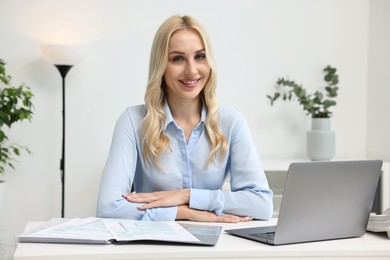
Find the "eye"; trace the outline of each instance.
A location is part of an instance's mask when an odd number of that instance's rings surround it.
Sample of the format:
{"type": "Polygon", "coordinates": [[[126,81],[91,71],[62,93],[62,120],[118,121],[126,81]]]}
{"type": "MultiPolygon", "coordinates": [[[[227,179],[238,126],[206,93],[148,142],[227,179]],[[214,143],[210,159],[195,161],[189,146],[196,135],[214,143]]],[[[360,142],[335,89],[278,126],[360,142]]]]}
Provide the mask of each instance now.
{"type": "Polygon", "coordinates": [[[205,53],[199,53],[195,55],[195,59],[197,60],[201,60],[206,59],[206,57],[205,53]]]}
{"type": "Polygon", "coordinates": [[[174,62],[179,62],[184,61],[184,57],[180,55],[177,55],[173,57],[172,60],[174,62]]]}

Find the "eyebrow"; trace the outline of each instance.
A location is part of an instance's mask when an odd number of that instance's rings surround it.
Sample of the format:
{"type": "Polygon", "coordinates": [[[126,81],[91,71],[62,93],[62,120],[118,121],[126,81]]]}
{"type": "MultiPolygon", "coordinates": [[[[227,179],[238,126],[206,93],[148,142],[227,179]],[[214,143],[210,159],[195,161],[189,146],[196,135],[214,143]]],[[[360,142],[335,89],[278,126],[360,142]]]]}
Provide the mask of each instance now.
{"type": "MultiPolygon", "coordinates": [[[[169,55],[178,54],[183,55],[186,53],[179,51],[172,51],[167,54],[169,55]]],[[[205,52],[205,48],[198,50],[194,53],[197,54],[203,52],[205,52]]]]}

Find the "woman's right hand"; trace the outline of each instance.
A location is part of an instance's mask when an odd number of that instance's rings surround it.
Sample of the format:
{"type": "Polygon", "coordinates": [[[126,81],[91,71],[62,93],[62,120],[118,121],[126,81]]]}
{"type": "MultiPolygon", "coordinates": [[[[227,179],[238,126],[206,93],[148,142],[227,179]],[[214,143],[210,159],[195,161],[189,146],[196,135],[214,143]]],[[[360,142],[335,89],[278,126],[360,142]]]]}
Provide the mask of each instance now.
{"type": "Polygon", "coordinates": [[[230,223],[247,222],[252,220],[252,218],[250,217],[243,217],[229,214],[217,215],[215,213],[211,212],[193,209],[189,208],[188,205],[180,205],[179,207],[178,205],[178,210],[176,218],[178,220],[187,220],[201,222],[217,222],[230,223]]]}

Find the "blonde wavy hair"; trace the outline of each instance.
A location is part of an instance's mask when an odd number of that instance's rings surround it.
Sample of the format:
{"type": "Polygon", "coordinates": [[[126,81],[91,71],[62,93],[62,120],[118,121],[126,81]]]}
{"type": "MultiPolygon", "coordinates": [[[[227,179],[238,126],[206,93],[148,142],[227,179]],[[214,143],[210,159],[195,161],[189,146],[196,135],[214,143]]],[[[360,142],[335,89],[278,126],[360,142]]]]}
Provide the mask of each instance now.
{"type": "Polygon", "coordinates": [[[207,115],[205,121],[206,134],[210,144],[211,150],[208,160],[207,165],[209,165],[217,155],[220,150],[220,159],[226,154],[227,148],[227,142],[225,137],[218,126],[218,109],[216,95],[216,66],[212,49],[211,43],[206,31],[200,23],[190,16],[173,16],[167,20],[160,26],[155,35],[152,46],[149,67],[149,76],[146,90],[144,98],[147,110],[146,115],[143,120],[141,132],[142,136],[142,150],[146,165],[153,162],[159,170],[164,171],[160,159],[161,155],[166,151],[170,151],[169,139],[163,132],[166,122],[166,115],[164,109],[164,104],[166,101],[164,90],[164,83],[163,76],[167,67],[168,55],[168,44],[172,34],[178,30],[185,30],[189,29],[194,30],[199,34],[202,39],[205,46],[206,58],[211,69],[210,75],[206,85],[200,94],[201,98],[207,109],[207,115]]]}

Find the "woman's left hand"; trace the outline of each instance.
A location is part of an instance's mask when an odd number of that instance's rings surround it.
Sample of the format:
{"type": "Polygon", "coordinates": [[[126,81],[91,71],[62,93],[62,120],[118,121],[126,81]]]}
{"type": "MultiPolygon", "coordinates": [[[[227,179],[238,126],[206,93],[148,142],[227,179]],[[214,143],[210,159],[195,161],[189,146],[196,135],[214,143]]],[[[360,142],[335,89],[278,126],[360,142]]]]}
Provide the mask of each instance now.
{"type": "Polygon", "coordinates": [[[183,190],[178,190],[162,191],[146,193],[135,193],[125,194],[121,196],[129,202],[138,203],[145,203],[144,205],[137,207],[142,210],[159,207],[166,207],[184,205],[189,203],[190,193],[190,189],[181,189],[183,190]]]}

